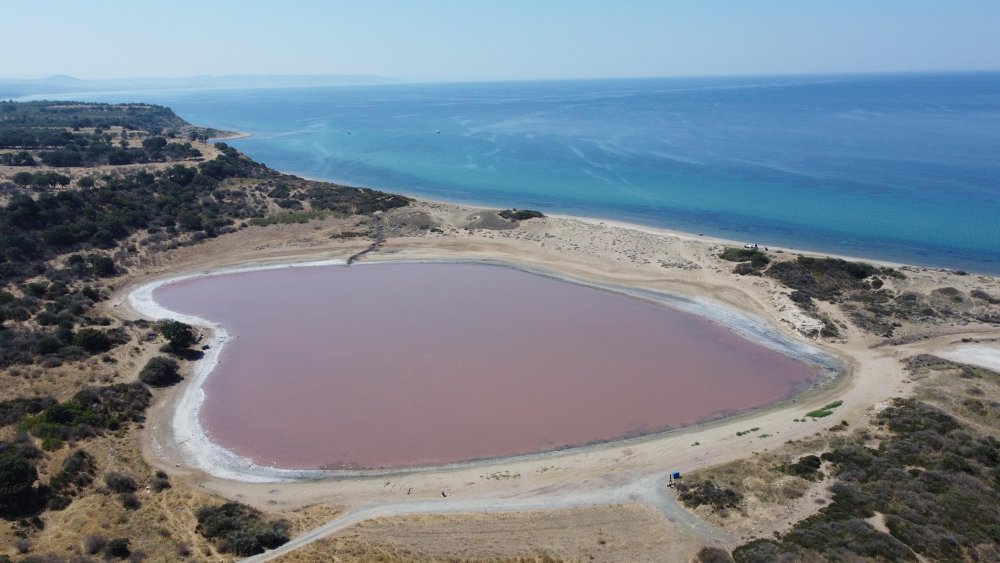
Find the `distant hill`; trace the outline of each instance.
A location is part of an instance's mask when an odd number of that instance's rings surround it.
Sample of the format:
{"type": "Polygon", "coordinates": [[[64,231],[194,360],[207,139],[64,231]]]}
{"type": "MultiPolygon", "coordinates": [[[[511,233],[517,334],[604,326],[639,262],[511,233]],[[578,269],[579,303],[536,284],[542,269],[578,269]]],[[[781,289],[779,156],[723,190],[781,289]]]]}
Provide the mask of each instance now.
{"type": "Polygon", "coordinates": [[[38,79],[0,79],[0,99],[9,99],[27,96],[105,91],[128,91],[158,89],[260,88],[275,87],[308,87],[388,84],[402,82],[396,79],[378,76],[362,75],[238,75],[212,76],[208,75],[172,78],[149,77],[89,80],[65,75],[55,75],[38,79]]]}

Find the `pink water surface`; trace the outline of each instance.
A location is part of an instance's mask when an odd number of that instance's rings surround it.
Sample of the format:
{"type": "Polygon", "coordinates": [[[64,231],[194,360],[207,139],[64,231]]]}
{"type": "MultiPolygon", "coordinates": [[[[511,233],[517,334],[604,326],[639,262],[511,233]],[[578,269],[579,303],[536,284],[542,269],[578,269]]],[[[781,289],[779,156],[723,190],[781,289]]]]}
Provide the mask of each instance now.
{"type": "Polygon", "coordinates": [[[653,303],[502,267],[462,264],[385,264],[377,265],[292,268],[197,278],[166,285],[155,291],[155,299],[169,309],[221,322],[232,337],[205,385],[206,397],[200,417],[214,442],[261,464],[288,468],[417,466],[541,451],[672,428],[772,402],[786,396],[816,377],[807,365],[749,341],[709,321],[653,303]]]}

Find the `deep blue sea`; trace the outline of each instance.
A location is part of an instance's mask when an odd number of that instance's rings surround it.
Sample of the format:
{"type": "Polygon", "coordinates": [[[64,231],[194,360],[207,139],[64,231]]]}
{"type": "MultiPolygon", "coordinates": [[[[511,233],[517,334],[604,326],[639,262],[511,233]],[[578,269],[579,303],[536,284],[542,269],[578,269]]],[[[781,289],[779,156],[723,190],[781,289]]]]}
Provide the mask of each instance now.
{"type": "Polygon", "coordinates": [[[322,88],[134,92],[72,96],[99,101],[145,101],[169,105],[189,122],[254,134],[231,144],[272,168],[313,177],[451,201],[607,218],[761,243],[1000,275],[1000,73],[953,74],[654,79],[406,85],[322,88]]]}

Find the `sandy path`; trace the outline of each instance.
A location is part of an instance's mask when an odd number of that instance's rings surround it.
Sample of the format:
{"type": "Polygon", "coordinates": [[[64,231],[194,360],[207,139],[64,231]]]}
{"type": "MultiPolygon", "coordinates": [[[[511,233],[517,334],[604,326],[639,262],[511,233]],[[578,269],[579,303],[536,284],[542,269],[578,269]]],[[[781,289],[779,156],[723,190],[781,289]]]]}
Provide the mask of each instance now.
{"type": "Polygon", "coordinates": [[[719,530],[705,524],[680,507],[666,487],[668,478],[666,474],[654,474],[620,485],[609,488],[563,494],[558,490],[521,498],[460,499],[446,498],[382,504],[366,505],[347,512],[325,524],[303,534],[276,549],[241,560],[248,563],[270,561],[365,520],[373,518],[423,514],[502,512],[564,509],[598,505],[644,503],[654,508],[671,524],[704,540],[706,544],[726,543],[733,540],[725,531],[719,530]]]}

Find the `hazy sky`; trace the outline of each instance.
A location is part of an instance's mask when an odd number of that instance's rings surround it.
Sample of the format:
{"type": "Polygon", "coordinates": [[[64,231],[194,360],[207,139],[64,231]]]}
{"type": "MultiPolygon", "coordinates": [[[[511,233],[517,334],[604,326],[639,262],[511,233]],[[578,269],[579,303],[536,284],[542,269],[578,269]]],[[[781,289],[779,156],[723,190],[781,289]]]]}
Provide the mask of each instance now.
{"type": "Polygon", "coordinates": [[[65,74],[86,78],[219,74],[372,74],[412,80],[461,80],[943,70],[1000,69],[1000,0],[605,0],[434,0],[272,1],[12,0],[3,3],[0,77],[28,77],[65,74]]]}

